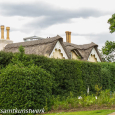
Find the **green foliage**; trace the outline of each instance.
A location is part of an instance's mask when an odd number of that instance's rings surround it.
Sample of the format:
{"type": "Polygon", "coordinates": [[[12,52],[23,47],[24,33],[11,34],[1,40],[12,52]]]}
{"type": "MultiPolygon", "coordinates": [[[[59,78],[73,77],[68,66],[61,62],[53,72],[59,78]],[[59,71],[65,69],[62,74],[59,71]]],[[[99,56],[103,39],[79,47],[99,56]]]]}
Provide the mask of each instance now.
{"type": "Polygon", "coordinates": [[[44,115],[59,115],[57,114],[62,115],[108,115],[114,112],[115,112],[115,110],[94,110],[92,111],[80,111],[74,112],[76,111],[72,112],[64,112],[52,113],[48,113],[44,115]]]}
{"type": "MultiPolygon", "coordinates": [[[[90,94],[95,93],[95,85],[98,83],[102,84],[101,83],[101,66],[95,63],[86,62],[82,61],[72,60],[67,60],[53,59],[47,58],[43,56],[31,55],[25,55],[23,50],[22,50],[21,49],[19,53],[15,53],[12,58],[11,63],[15,65],[16,64],[20,62],[21,63],[25,66],[31,67],[32,64],[38,65],[37,66],[42,68],[52,75],[53,77],[53,84],[52,93],[53,95],[57,95],[68,96],[71,90],[74,96],[75,95],[77,96],[83,94],[81,93],[86,94],[87,90],[88,85],[89,86],[90,92],[90,94]],[[22,51],[22,53],[21,52],[22,51]]],[[[22,49],[22,48],[23,47],[19,48],[22,49]]]]}
{"type": "MultiPolygon", "coordinates": [[[[101,90],[100,95],[98,99],[98,104],[112,104],[110,103],[112,98],[110,96],[110,90],[104,90],[106,91],[102,91],[101,90]]],[[[115,100],[115,97],[114,98],[115,100]]]]}
{"type": "Polygon", "coordinates": [[[19,49],[19,51],[18,60],[22,61],[26,61],[27,59],[27,55],[25,55],[25,51],[24,47],[20,46],[19,49]]]}
{"type": "Polygon", "coordinates": [[[115,42],[113,41],[114,42],[110,41],[106,41],[105,44],[104,48],[103,46],[102,48],[103,58],[105,58],[105,61],[112,62],[114,62],[115,60],[115,53],[114,55],[115,49],[115,42]]]}
{"type": "Polygon", "coordinates": [[[54,80],[55,84],[54,85],[53,92],[55,92],[54,95],[63,95],[68,96],[70,92],[70,91],[75,94],[77,95],[81,95],[80,94],[83,89],[83,83],[81,75],[82,75],[81,68],[81,63],[77,61],[65,60],[57,60],[56,62],[56,66],[52,67],[54,66],[51,67],[56,69],[54,71],[53,70],[51,74],[55,75],[55,79],[54,80]],[[59,74],[56,74],[57,73],[59,74]]]}
{"type": "MultiPolygon", "coordinates": [[[[78,107],[82,107],[89,106],[95,104],[109,104],[106,101],[107,99],[110,104],[110,105],[115,104],[115,98],[114,100],[115,94],[110,99],[110,95],[109,92],[111,91],[115,91],[115,63],[106,63],[108,62],[100,63],[94,63],[74,60],[52,59],[43,56],[31,55],[26,55],[23,47],[21,45],[19,48],[19,53],[15,53],[15,54],[10,53],[0,52],[0,65],[1,63],[0,72],[0,93],[1,91],[0,100],[0,108],[7,109],[5,108],[12,109],[40,109],[44,108],[46,111],[50,109],[53,104],[53,109],[57,110],[61,107],[62,109],[66,109],[78,107]],[[91,94],[87,96],[87,89],[89,86],[89,94],[91,94]],[[96,100],[94,96],[94,94],[98,95],[98,99],[96,100]],[[79,100],[77,96],[78,96],[82,95],[82,99],[79,100]],[[101,91],[101,86],[103,91],[104,89],[105,91],[106,92],[101,91]],[[100,102],[103,97],[104,98],[102,101],[101,103],[100,102]],[[109,90],[105,89],[111,89],[109,90]],[[104,97],[106,94],[105,98],[104,97]]],[[[107,50],[107,46],[105,51],[106,53],[112,48],[108,49],[107,50]]],[[[112,51],[108,52],[111,53],[112,51]]]]}
{"type": "Polygon", "coordinates": [[[25,54],[25,50],[23,46],[20,46],[19,49],[19,53],[20,51],[21,55],[25,54]]]}
{"type": "Polygon", "coordinates": [[[110,25],[109,30],[110,28],[110,33],[111,33],[115,32],[115,14],[111,15],[113,16],[108,20],[108,22],[110,25]]]}
{"type": "Polygon", "coordinates": [[[19,53],[15,53],[13,54],[13,58],[11,59],[11,63],[16,64],[20,62],[24,64],[26,66],[30,66],[34,63],[32,59],[28,57],[30,56],[28,55],[26,55],[25,52],[24,47],[20,46],[19,49],[19,53]]]}
{"type": "Polygon", "coordinates": [[[51,99],[52,91],[52,79],[51,75],[41,68],[38,67],[34,65],[32,65],[29,67],[25,67],[23,63],[19,62],[16,63],[18,64],[10,64],[5,68],[1,70],[0,79],[0,108],[5,109],[16,109],[14,108],[21,109],[41,109],[47,106],[49,110],[49,107],[50,109],[52,103],[51,99]]]}
{"type": "Polygon", "coordinates": [[[7,53],[3,51],[0,51],[0,64],[1,68],[7,66],[10,62],[13,56],[13,53],[10,52],[9,54],[7,51],[7,53]]]}
{"type": "Polygon", "coordinates": [[[54,77],[54,85],[52,91],[53,91],[53,95],[63,95],[68,96],[68,95],[70,91],[74,94],[79,95],[83,92],[86,94],[87,88],[89,85],[90,89],[90,93],[94,93],[95,91],[95,87],[96,83],[100,83],[101,85],[101,66],[95,63],[91,63],[82,61],[72,60],[65,60],[55,59],[51,59],[44,57],[32,55],[30,55],[31,59],[34,60],[35,64],[45,69],[51,73],[54,77]]]}
{"type": "Polygon", "coordinates": [[[64,109],[68,110],[66,109],[78,108],[90,106],[94,105],[95,106],[96,104],[96,107],[99,107],[103,105],[108,106],[108,105],[110,106],[115,104],[115,93],[112,93],[110,96],[110,90],[104,90],[106,91],[102,90],[104,91],[100,91],[99,97],[98,95],[96,99],[95,95],[91,95],[85,96],[87,95],[82,95],[82,98],[80,99],[77,98],[79,97],[71,96],[71,93],[67,98],[60,96],[56,96],[58,97],[53,98],[54,103],[53,108],[55,110],[64,109]]]}
{"type": "Polygon", "coordinates": [[[96,104],[96,107],[99,107],[103,105],[104,107],[104,105],[107,106],[109,105],[110,106],[115,104],[115,93],[112,93],[110,96],[110,90],[101,90],[99,96],[98,95],[96,99],[95,95],[91,95],[85,96],[87,95],[82,95],[82,98],[81,99],[77,99],[79,98],[74,96],[69,95],[67,98],[63,98],[62,96],[58,96],[54,98],[53,99],[54,103],[53,108],[55,110],[64,109],[68,110],[66,109],[78,108],[90,106],[94,105],[95,106],[96,104]]]}
{"type": "MultiPolygon", "coordinates": [[[[109,69],[107,67],[106,69],[106,65],[104,68],[101,68],[101,75],[102,83],[101,81],[102,85],[102,89],[104,90],[107,89],[111,89],[111,84],[112,86],[111,81],[111,74],[109,69]]],[[[104,63],[104,65],[105,65],[105,64],[104,63]]]]}
{"type": "Polygon", "coordinates": [[[99,95],[102,89],[102,87],[100,87],[97,85],[95,85],[96,95],[97,97],[99,95]]]}
{"type": "Polygon", "coordinates": [[[84,85],[84,90],[81,91],[85,91],[82,93],[86,94],[87,89],[89,86],[89,94],[92,94],[96,93],[95,91],[95,87],[96,83],[97,85],[101,84],[101,66],[100,65],[96,63],[82,62],[82,68],[81,69],[82,73],[83,85],[84,83],[83,87],[84,85]]]}
{"type": "Polygon", "coordinates": [[[54,83],[52,91],[53,91],[53,95],[63,95],[68,96],[69,92],[71,91],[75,96],[81,95],[81,92],[84,92],[86,95],[87,87],[88,85],[90,88],[90,93],[94,93],[95,91],[95,85],[96,83],[100,83],[101,71],[101,66],[97,64],[93,63],[85,62],[74,60],[65,60],[55,59],[51,59],[44,57],[32,55],[30,55],[31,59],[34,60],[34,61],[36,65],[41,67],[50,72],[50,74],[54,76],[54,83]]]}
{"type": "Polygon", "coordinates": [[[113,52],[114,50],[115,52],[115,42],[113,41],[114,42],[110,41],[106,41],[105,44],[106,45],[102,48],[103,54],[106,54],[107,55],[113,52]]]}
{"type": "Polygon", "coordinates": [[[54,76],[54,81],[53,90],[52,88],[53,95],[66,95],[66,97],[69,93],[71,91],[77,94],[78,96],[81,90],[82,90],[83,84],[81,77],[81,72],[80,68],[81,70],[80,63],[82,62],[71,60],[69,60],[51,59],[41,56],[30,55],[30,57],[33,61],[34,60],[35,65],[39,66],[47,71],[53,76],[54,76]],[[78,80],[75,80],[76,79],[78,80]]]}
{"type": "Polygon", "coordinates": [[[14,53],[10,63],[15,64],[19,63],[20,62],[24,64],[24,66],[30,66],[35,63],[34,62],[32,59],[30,59],[28,55],[24,54],[23,55],[20,53],[15,53],[15,55],[14,53]]]}
{"type": "Polygon", "coordinates": [[[104,63],[99,63],[99,64],[101,67],[101,80],[102,90],[109,89],[112,91],[115,91],[115,64],[113,63],[108,62],[110,63],[107,62],[102,62],[104,63]]]}
{"type": "MultiPolygon", "coordinates": [[[[52,83],[53,87],[51,87],[52,95],[54,95],[54,97],[58,95],[64,97],[62,96],[68,97],[70,93],[70,92],[75,96],[86,95],[87,93],[87,89],[89,86],[89,95],[94,94],[98,91],[95,90],[95,85],[98,85],[98,87],[102,87],[102,90],[109,89],[114,92],[115,88],[115,64],[113,63],[95,63],[80,61],[75,60],[51,59],[43,56],[31,55],[26,55],[24,52],[23,46],[19,48],[20,52],[19,53],[11,54],[13,53],[8,53],[8,54],[3,52],[4,56],[5,54],[3,62],[4,67],[10,63],[13,67],[16,65],[21,68],[27,68],[29,69],[34,66],[42,68],[45,71],[50,75],[52,76],[52,80],[50,82],[52,83]],[[8,63],[5,61],[7,58],[8,56],[8,60],[11,60],[8,63]]],[[[44,99],[46,100],[45,104],[45,108],[50,107],[46,104],[48,104],[48,99],[44,99]]],[[[1,75],[2,73],[2,71],[0,71],[1,75]]],[[[14,72],[14,76],[15,74],[15,70],[14,72]]],[[[2,69],[5,70],[6,68],[2,69]]],[[[8,72],[5,73],[9,74],[8,72]]]]}

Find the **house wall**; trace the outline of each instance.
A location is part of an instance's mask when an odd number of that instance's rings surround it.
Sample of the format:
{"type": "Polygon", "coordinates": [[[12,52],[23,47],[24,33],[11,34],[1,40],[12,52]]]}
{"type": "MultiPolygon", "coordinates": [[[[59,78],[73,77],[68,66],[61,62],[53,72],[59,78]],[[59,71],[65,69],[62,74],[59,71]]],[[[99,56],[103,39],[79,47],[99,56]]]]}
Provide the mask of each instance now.
{"type": "Polygon", "coordinates": [[[90,54],[92,55],[90,56],[88,61],[93,62],[97,62],[97,58],[96,60],[95,55],[90,54]]]}
{"type": "Polygon", "coordinates": [[[89,56],[88,61],[95,62],[101,62],[101,61],[95,49],[96,48],[93,48],[89,56]]]}
{"type": "Polygon", "coordinates": [[[72,50],[71,55],[71,59],[77,59],[78,61],[78,57],[72,50]]]}
{"type": "Polygon", "coordinates": [[[57,50],[56,48],[54,53],[53,51],[53,55],[52,58],[59,59],[64,59],[66,58],[62,56],[64,55],[62,54],[60,49],[57,50]]]}
{"type": "Polygon", "coordinates": [[[0,39],[0,51],[4,49],[4,47],[8,44],[13,43],[13,41],[4,39],[0,39]]]}
{"type": "Polygon", "coordinates": [[[67,55],[64,50],[62,46],[59,41],[58,41],[55,46],[52,52],[49,57],[52,58],[66,59],[68,59],[67,55]]]}

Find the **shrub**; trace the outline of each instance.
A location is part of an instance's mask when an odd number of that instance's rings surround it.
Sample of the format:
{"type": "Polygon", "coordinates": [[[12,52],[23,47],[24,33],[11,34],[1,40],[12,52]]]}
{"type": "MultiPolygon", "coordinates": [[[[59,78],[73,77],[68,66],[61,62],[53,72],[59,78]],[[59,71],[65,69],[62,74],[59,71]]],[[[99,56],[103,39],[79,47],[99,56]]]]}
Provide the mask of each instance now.
{"type": "Polygon", "coordinates": [[[102,82],[101,80],[102,88],[103,90],[108,89],[112,90],[110,91],[115,91],[115,64],[113,63],[106,62],[102,63],[98,63],[101,65],[101,78],[102,82]]]}
{"type": "Polygon", "coordinates": [[[111,79],[111,74],[109,69],[107,68],[101,68],[101,72],[102,82],[102,88],[103,90],[110,89],[111,89],[111,83],[110,85],[111,79]]]}
{"type": "Polygon", "coordinates": [[[86,62],[82,62],[82,68],[81,69],[82,73],[82,77],[85,91],[85,95],[88,87],[89,87],[89,94],[93,94],[96,93],[95,89],[95,85],[100,85],[101,83],[101,66],[96,63],[86,62]]]}
{"type": "Polygon", "coordinates": [[[1,66],[0,68],[2,68],[11,63],[15,64],[20,61],[22,63],[26,66],[31,66],[31,64],[34,64],[42,68],[51,74],[53,77],[54,78],[52,84],[53,82],[53,87],[52,89],[53,95],[60,95],[68,97],[67,96],[69,95],[70,91],[75,95],[78,96],[82,94],[86,94],[87,93],[87,89],[89,86],[89,94],[91,94],[96,93],[95,89],[95,85],[97,85],[100,87],[102,87],[102,90],[109,89],[114,92],[115,88],[115,64],[113,63],[106,63],[108,62],[100,63],[94,63],[81,61],[73,60],[54,59],[52,59],[42,56],[33,55],[28,55],[24,54],[24,48],[20,46],[19,51],[21,52],[13,54],[11,53],[0,52],[0,60],[1,66]]]}
{"type": "Polygon", "coordinates": [[[8,54],[8,52],[0,51],[0,64],[1,68],[6,66],[10,63],[13,56],[13,53],[9,52],[8,54]]]}
{"type": "Polygon", "coordinates": [[[5,68],[0,71],[2,71],[0,75],[0,108],[5,109],[15,109],[13,108],[22,109],[41,109],[47,106],[48,106],[48,110],[50,108],[52,103],[51,99],[52,91],[52,79],[51,75],[41,68],[38,67],[34,65],[32,65],[29,67],[25,67],[23,63],[19,62],[20,63],[17,62],[17,64],[13,65],[14,64],[10,64],[5,68]]]}

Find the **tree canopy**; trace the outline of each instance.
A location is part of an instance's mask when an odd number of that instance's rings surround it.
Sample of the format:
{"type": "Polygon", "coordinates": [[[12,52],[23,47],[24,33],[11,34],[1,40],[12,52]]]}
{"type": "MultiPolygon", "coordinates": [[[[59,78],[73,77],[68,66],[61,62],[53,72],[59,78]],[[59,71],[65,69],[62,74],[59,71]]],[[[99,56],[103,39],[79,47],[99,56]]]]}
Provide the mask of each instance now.
{"type": "MultiPolygon", "coordinates": [[[[113,41],[107,41],[106,40],[105,45],[106,46],[102,47],[102,57],[104,60],[105,61],[111,62],[115,62],[115,42],[113,41]]],[[[110,24],[109,31],[110,29],[110,33],[111,33],[115,32],[115,14],[111,15],[113,16],[108,20],[108,23],[110,24]]]]}
{"type": "Polygon", "coordinates": [[[110,28],[110,33],[111,33],[115,32],[115,14],[111,15],[113,16],[108,20],[108,22],[110,25],[109,30],[110,28]]]}
{"type": "Polygon", "coordinates": [[[102,48],[103,58],[105,58],[105,61],[111,62],[115,62],[115,42],[113,41],[114,42],[110,41],[106,41],[105,44],[104,48],[103,46],[102,48]]]}

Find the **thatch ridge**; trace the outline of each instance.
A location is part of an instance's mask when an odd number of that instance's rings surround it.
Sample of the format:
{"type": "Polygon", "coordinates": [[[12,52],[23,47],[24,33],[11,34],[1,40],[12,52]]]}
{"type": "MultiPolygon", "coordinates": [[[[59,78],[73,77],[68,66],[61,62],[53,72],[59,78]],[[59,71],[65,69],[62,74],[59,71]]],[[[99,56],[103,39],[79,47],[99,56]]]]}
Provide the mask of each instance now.
{"type": "Polygon", "coordinates": [[[39,40],[29,41],[16,43],[8,44],[6,45],[5,49],[11,48],[15,48],[20,46],[27,47],[25,46],[29,47],[27,46],[39,45],[51,43],[60,39],[63,41],[63,38],[58,35],[56,37],[48,38],[39,40]]]}
{"type": "Polygon", "coordinates": [[[67,56],[69,58],[68,54],[65,47],[63,43],[63,38],[58,35],[54,37],[53,37],[40,40],[28,41],[24,42],[14,43],[6,45],[5,49],[4,50],[4,51],[9,52],[14,52],[12,53],[19,52],[18,50],[19,46],[23,46],[25,50],[25,53],[28,54],[44,55],[50,56],[51,53],[57,42],[58,41],[59,41],[64,49],[67,56]]]}
{"type": "Polygon", "coordinates": [[[72,43],[64,42],[64,44],[68,52],[69,56],[71,55],[71,51],[74,50],[78,51],[83,60],[88,60],[88,58],[93,48],[95,48],[98,55],[99,55],[100,59],[101,59],[101,58],[97,49],[98,45],[92,42],[89,44],[77,45],[72,43]]]}
{"type": "Polygon", "coordinates": [[[76,49],[83,49],[81,50],[86,49],[87,49],[91,47],[97,46],[98,48],[98,45],[92,42],[89,44],[77,45],[72,43],[64,42],[65,47],[69,46],[74,48],[72,49],[76,48],[74,49],[78,48],[76,49]]]}
{"type": "Polygon", "coordinates": [[[88,60],[88,58],[93,48],[95,48],[96,51],[101,61],[101,57],[97,49],[98,45],[94,43],[93,42],[89,44],[77,45],[72,43],[64,42],[63,43],[63,38],[58,35],[57,36],[49,38],[36,40],[32,41],[28,41],[24,42],[14,43],[6,45],[5,49],[4,50],[4,51],[9,52],[14,52],[12,53],[18,52],[18,50],[19,46],[23,46],[25,49],[25,53],[28,54],[44,55],[46,55],[50,56],[51,53],[57,42],[58,41],[60,42],[67,55],[68,58],[71,59],[71,51],[74,51],[75,50],[79,55],[82,59],[83,60],[88,60]]]}

